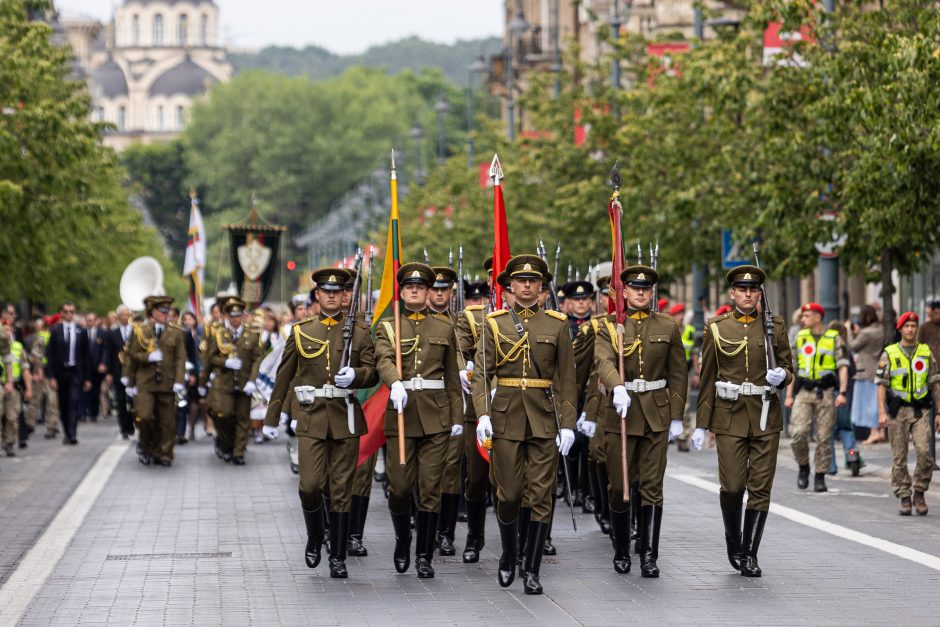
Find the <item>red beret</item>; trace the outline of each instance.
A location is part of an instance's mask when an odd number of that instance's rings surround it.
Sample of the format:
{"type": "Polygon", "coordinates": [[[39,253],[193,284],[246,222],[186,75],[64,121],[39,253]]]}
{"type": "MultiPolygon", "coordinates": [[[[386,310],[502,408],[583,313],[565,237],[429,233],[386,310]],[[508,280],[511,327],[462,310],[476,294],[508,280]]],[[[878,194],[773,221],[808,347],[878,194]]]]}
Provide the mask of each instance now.
{"type": "Polygon", "coordinates": [[[669,315],[674,316],[684,312],[685,308],[684,304],[678,303],[669,309],[669,315]]]}
{"type": "Polygon", "coordinates": [[[919,318],[917,314],[911,311],[909,311],[902,314],[897,320],[896,329],[900,330],[908,321],[919,322],[919,318]]]}
{"type": "Polygon", "coordinates": [[[660,298],[658,301],[658,309],[661,311],[665,309],[669,306],[669,299],[667,298],[660,298]]]}
{"type": "Polygon", "coordinates": [[[724,305],[723,305],[716,311],[715,315],[718,316],[722,315],[731,311],[732,309],[730,305],[726,304],[724,305]]]}
{"type": "Polygon", "coordinates": [[[820,304],[813,302],[804,304],[801,308],[801,312],[812,311],[817,313],[821,316],[825,316],[825,310],[820,304]]]}

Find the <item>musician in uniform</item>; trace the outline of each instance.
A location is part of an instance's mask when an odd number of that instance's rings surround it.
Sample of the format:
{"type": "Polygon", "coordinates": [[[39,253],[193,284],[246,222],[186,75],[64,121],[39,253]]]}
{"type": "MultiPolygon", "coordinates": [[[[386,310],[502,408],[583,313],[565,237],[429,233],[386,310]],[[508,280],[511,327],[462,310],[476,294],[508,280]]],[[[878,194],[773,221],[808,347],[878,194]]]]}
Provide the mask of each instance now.
{"type": "Polygon", "coordinates": [[[406,263],[397,272],[404,307],[400,319],[400,336],[396,337],[393,318],[385,318],[378,324],[375,346],[377,365],[382,382],[390,387],[390,398],[386,412],[385,433],[388,439],[389,460],[387,466],[389,485],[388,504],[396,536],[394,563],[399,574],[406,572],[410,564],[411,530],[410,525],[412,496],[416,487],[418,492],[416,567],[418,578],[431,578],[435,575],[432,563],[435,535],[441,507],[441,481],[446,456],[452,433],[463,425],[457,352],[452,325],[448,318],[432,314],[427,307],[427,295],[437,273],[423,263],[406,263]],[[404,413],[404,465],[398,462],[398,412],[404,413]],[[400,346],[401,373],[396,366],[396,344],[400,346]]]}
{"type": "Polygon", "coordinates": [[[757,308],[766,274],[757,266],[743,265],[728,272],[727,279],[731,286],[732,311],[710,319],[705,326],[701,355],[702,364],[693,445],[700,448],[706,429],[715,434],[719,467],[720,499],[729,563],[745,577],[760,577],[762,573],[756,558],[768,512],[783,418],[777,391],[787,386],[793,379],[790,350],[786,325],[782,317],[773,315],[773,350],[777,367],[769,370],[763,319],[757,308]],[[742,528],[742,502],[745,489],[749,493],[742,528]]]}
{"type": "Polygon", "coordinates": [[[550,521],[558,453],[567,454],[574,440],[576,392],[574,360],[566,316],[559,312],[543,310],[538,304],[543,278],[548,276],[547,264],[537,255],[519,255],[509,260],[505,269],[515,301],[511,309],[491,312],[484,321],[474,369],[485,376],[473,377],[472,390],[475,409],[478,416],[477,437],[481,443],[491,443],[493,476],[496,489],[497,515],[502,545],[497,581],[505,588],[513,583],[519,546],[518,533],[520,509],[524,503],[531,507],[523,569],[524,591],[528,594],[542,594],[542,586],[539,580],[542,553],[550,521]],[[496,386],[495,396],[490,400],[491,384],[496,386]]]}

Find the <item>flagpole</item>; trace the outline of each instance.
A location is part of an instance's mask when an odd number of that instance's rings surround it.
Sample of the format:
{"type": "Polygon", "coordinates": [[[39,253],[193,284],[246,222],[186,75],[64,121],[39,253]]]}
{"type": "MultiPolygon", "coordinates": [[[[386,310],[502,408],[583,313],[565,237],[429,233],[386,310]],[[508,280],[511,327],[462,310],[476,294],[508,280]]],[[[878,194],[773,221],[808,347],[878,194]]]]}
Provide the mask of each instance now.
{"type": "MultiPolygon", "coordinates": [[[[401,330],[400,287],[397,278],[397,274],[400,264],[398,209],[398,197],[397,174],[395,160],[395,152],[393,148],[391,155],[390,196],[391,194],[392,236],[393,247],[392,260],[395,276],[393,286],[393,309],[395,344],[395,360],[397,372],[401,381],[403,374],[402,363],[401,330]]],[[[404,427],[404,412],[400,408],[397,413],[397,423],[399,462],[403,467],[406,463],[404,427]]]]}
{"type": "MultiPolygon", "coordinates": [[[[622,383],[625,383],[625,369],[623,349],[625,331],[624,327],[625,315],[625,307],[622,282],[620,275],[624,268],[624,254],[622,232],[622,206],[619,199],[622,179],[619,170],[619,163],[615,163],[611,176],[613,191],[609,204],[612,233],[612,262],[610,286],[614,293],[614,307],[616,326],[616,335],[615,346],[618,356],[618,369],[622,383]]],[[[629,502],[630,488],[628,466],[628,442],[626,417],[621,415],[621,469],[623,481],[622,497],[624,502],[629,502]]]]}

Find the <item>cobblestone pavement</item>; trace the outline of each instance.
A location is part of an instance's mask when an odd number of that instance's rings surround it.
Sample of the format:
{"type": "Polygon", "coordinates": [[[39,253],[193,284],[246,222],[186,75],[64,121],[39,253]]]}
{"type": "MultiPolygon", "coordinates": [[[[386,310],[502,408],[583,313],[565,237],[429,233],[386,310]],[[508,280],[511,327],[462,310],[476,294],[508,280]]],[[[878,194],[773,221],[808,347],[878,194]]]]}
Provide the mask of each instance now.
{"type": "MultiPolygon", "coordinates": [[[[116,440],[114,423],[82,426],[78,448],[40,440],[14,460],[0,460],[0,568],[5,582],[107,445],[127,446],[87,515],[21,616],[0,615],[0,624],[45,625],[341,625],[490,624],[608,625],[633,623],[694,624],[750,623],[763,625],[940,624],[935,595],[940,583],[940,500],[927,493],[933,511],[926,517],[900,518],[887,478],[888,447],[883,445],[862,449],[869,465],[858,479],[843,471],[829,479],[830,493],[801,492],[795,487],[796,467],[783,441],[773,501],[812,517],[928,554],[926,564],[774,514],[769,517],[760,555],[764,578],[743,579],[727,565],[717,496],[696,483],[717,481],[714,449],[684,454],[671,449],[659,563],[663,574],[658,580],[614,573],[611,546],[588,515],[580,514],[576,533],[560,505],[553,535],[559,556],[543,560],[544,597],[525,596],[518,582],[506,590],[494,581],[500,543],[492,512],[487,519],[487,544],[479,565],[463,565],[459,557],[435,558],[436,579],[419,581],[412,572],[398,576],[392,566],[393,535],[382,492],[375,485],[365,536],[369,557],[349,559],[349,580],[330,580],[326,561],[313,571],[303,563],[304,531],[294,477],[288,469],[283,441],[250,446],[247,467],[233,467],[217,460],[206,437],[179,448],[173,468],[142,467],[131,446],[116,440]]],[[[462,550],[465,525],[458,524],[458,548],[462,550]]]]}

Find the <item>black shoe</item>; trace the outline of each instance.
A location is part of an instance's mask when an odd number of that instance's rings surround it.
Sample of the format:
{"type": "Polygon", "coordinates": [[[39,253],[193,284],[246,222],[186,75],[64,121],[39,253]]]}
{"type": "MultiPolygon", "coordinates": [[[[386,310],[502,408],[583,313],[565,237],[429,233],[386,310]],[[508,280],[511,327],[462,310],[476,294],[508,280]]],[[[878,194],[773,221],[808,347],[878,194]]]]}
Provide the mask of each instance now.
{"type": "Polygon", "coordinates": [[[724,492],[720,492],[720,502],[725,531],[725,537],[729,562],[736,571],[741,569],[742,550],[741,545],[742,513],[742,495],[724,492]]]}
{"type": "Polygon", "coordinates": [[[223,452],[222,455],[222,460],[227,463],[231,462],[233,458],[232,453],[228,452],[223,452]]]}
{"type": "Polygon", "coordinates": [[[630,572],[631,566],[629,529],[630,525],[630,504],[626,504],[627,510],[619,512],[610,509],[610,532],[614,548],[614,555],[613,560],[614,568],[617,573],[626,574],[630,572]]]}
{"type": "Polygon", "coordinates": [[[638,482],[631,482],[630,502],[631,506],[631,539],[635,541],[635,553],[639,554],[641,546],[640,527],[640,518],[642,514],[641,501],[638,482]]]}
{"type": "Polygon", "coordinates": [[[79,443],[79,441],[75,438],[71,438],[69,442],[70,445],[78,445],[79,443]]]}
{"type": "Polygon", "coordinates": [[[584,497],[582,507],[582,513],[587,514],[591,514],[595,513],[596,509],[596,504],[594,498],[589,495],[584,497]]]}
{"type": "Polygon", "coordinates": [[[514,582],[516,563],[518,558],[519,522],[519,518],[509,523],[503,523],[497,514],[497,522],[500,533],[502,549],[502,553],[499,560],[498,571],[498,582],[501,587],[508,587],[514,582]]]}
{"type": "Polygon", "coordinates": [[[809,483],[809,464],[805,465],[799,465],[799,471],[797,481],[797,487],[802,490],[807,488],[809,483]]]}
{"type": "Polygon", "coordinates": [[[391,513],[391,515],[396,541],[393,558],[395,568],[398,573],[406,573],[410,565],[411,536],[410,515],[410,507],[408,511],[399,514],[391,513]]]}
{"type": "Polygon", "coordinates": [[[321,550],[323,535],[323,516],[320,508],[312,511],[304,509],[303,512],[304,520],[307,533],[307,543],[305,549],[305,559],[306,563],[309,568],[314,568],[320,563],[321,557],[321,550]]]}
{"type": "Polygon", "coordinates": [[[24,449],[28,447],[28,445],[26,441],[25,440],[21,440],[18,444],[19,449],[24,449]]]}
{"type": "Polygon", "coordinates": [[[438,522],[438,528],[436,534],[438,548],[440,556],[453,556],[456,552],[454,545],[455,529],[457,521],[457,514],[459,507],[461,496],[458,494],[443,493],[441,497],[441,510],[438,522]]]}
{"type": "Polygon", "coordinates": [[[347,578],[348,574],[345,561],[346,559],[346,542],[344,541],[348,536],[350,520],[350,512],[330,512],[330,529],[331,545],[334,549],[329,558],[330,578],[347,578]]]}
{"type": "Polygon", "coordinates": [[[660,571],[657,565],[659,540],[663,508],[657,505],[648,505],[642,507],[643,512],[641,517],[643,522],[641,533],[643,544],[641,555],[641,576],[649,578],[659,577],[660,571]]]}
{"type": "Polygon", "coordinates": [[[362,542],[365,520],[368,509],[369,497],[353,495],[351,498],[351,507],[348,539],[347,548],[347,554],[356,557],[363,557],[368,555],[367,549],[363,546],[362,542]]]}
{"type": "Polygon", "coordinates": [[[546,537],[544,542],[542,551],[543,555],[552,556],[557,555],[557,550],[553,543],[551,537],[546,537]]]}
{"type": "Polygon", "coordinates": [[[767,512],[750,509],[745,509],[744,516],[742,539],[742,546],[741,575],[747,577],[762,577],[762,572],[758,564],[757,557],[758,550],[767,516],[767,512]]]}
{"type": "Polygon", "coordinates": [[[815,473],[814,480],[814,492],[820,493],[821,492],[826,492],[828,491],[825,480],[825,473],[815,473]]]}
{"type": "Polygon", "coordinates": [[[141,464],[146,466],[151,464],[151,457],[147,454],[142,452],[138,454],[138,459],[141,464]]]}
{"type": "Polygon", "coordinates": [[[172,466],[172,464],[171,460],[160,460],[156,463],[161,466],[168,468],[172,466]]]}
{"type": "Polygon", "coordinates": [[[176,443],[179,445],[184,445],[188,443],[188,439],[186,437],[178,436],[176,439],[176,443]]]}
{"type": "Polygon", "coordinates": [[[290,463],[290,469],[293,474],[298,475],[299,473],[299,466],[296,464],[290,463]]]}
{"type": "Polygon", "coordinates": [[[419,510],[417,514],[416,570],[419,579],[434,578],[435,574],[432,564],[436,531],[438,527],[439,513],[419,510]]]}
{"type": "Polygon", "coordinates": [[[246,465],[245,459],[242,457],[233,457],[232,460],[232,464],[235,465],[242,466],[246,465]]]}
{"type": "Polygon", "coordinates": [[[216,455],[219,459],[223,459],[223,454],[218,437],[214,437],[214,451],[216,455]]]}
{"type": "Polygon", "coordinates": [[[539,579],[540,567],[544,548],[546,544],[549,525],[544,522],[530,521],[527,536],[528,543],[526,547],[523,583],[525,595],[543,594],[543,589],[539,579]]]}
{"type": "Polygon", "coordinates": [[[518,520],[517,561],[518,565],[519,577],[524,579],[524,559],[527,536],[531,514],[531,508],[527,507],[521,507],[518,520]]]}
{"type": "Polygon", "coordinates": [[[130,435],[126,433],[122,433],[122,439],[125,440],[129,440],[130,436],[130,435]]]}
{"type": "Polygon", "coordinates": [[[480,553],[485,544],[485,538],[484,534],[486,509],[485,501],[467,501],[467,533],[466,546],[462,557],[464,563],[476,563],[479,561],[480,553]]]}

